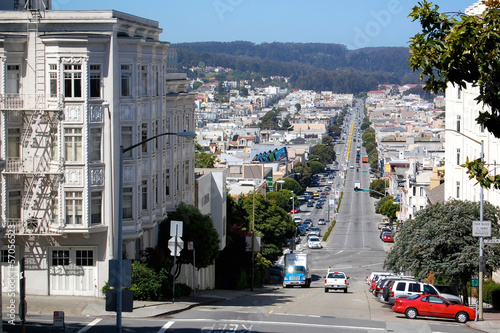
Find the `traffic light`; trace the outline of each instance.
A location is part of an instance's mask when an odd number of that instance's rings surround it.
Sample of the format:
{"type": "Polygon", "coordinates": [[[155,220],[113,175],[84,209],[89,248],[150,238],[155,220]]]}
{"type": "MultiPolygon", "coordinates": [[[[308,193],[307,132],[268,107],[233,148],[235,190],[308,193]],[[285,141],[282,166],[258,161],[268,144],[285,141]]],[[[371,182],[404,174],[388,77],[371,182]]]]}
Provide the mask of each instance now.
{"type": "Polygon", "coordinates": [[[354,188],[355,192],[358,192],[359,188],[357,187],[354,188]]]}

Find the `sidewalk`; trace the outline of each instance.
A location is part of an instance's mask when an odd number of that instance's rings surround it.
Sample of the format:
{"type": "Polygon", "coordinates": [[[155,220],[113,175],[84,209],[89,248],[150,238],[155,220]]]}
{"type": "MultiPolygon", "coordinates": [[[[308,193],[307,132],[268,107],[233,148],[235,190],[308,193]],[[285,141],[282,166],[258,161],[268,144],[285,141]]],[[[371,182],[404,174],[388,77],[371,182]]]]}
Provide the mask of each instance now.
{"type": "MultiPolygon", "coordinates": [[[[123,312],[122,317],[136,318],[153,317],[177,313],[201,305],[214,303],[223,300],[229,300],[253,294],[260,293],[274,289],[274,285],[261,288],[254,288],[254,291],[247,290],[213,290],[197,291],[195,297],[184,297],[171,301],[158,302],[134,301],[133,308],[133,312],[123,312]]],[[[36,315],[53,315],[54,311],[63,311],[66,317],[71,316],[96,317],[111,316],[115,316],[116,312],[111,312],[105,311],[105,298],[73,296],[38,296],[30,295],[26,297],[28,317],[36,315]]],[[[2,298],[3,315],[3,319],[6,320],[7,310],[12,299],[4,294],[2,298]]],[[[18,312],[19,299],[17,298],[14,303],[16,312],[18,312]]]]}

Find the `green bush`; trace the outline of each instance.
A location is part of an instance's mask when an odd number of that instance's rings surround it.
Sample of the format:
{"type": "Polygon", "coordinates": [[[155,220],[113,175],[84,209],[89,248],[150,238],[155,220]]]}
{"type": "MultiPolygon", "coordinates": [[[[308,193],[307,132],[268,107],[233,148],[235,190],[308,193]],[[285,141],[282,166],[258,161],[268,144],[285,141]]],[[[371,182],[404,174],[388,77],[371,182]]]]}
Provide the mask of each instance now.
{"type": "Polygon", "coordinates": [[[336,220],[333,220],[327,231],[324,235],[323,237],[323,241],[326,241],[328,238],[336,223],[336,220]]]}
{"type": "Polygon", "coordinates": [[[495,309],[500,309],[500,284],[493,281],[485,281],[483,285],[483,289],[484,301],[485,302],[492,305],[495,309]]]}
{"type": "Polygon", "coordinates": [[[132,264],[132,282],[137,285],[137,289],[134,293],[134,299],[138,300],[149,301],[154,301],[162,299],[162,292],[161,294],[162,285],[166,280],[163,275],[163,278],[159,278],[159,275],[152,268],[148,267],[145,263],[138,261],[134,261],[132,264]]]}

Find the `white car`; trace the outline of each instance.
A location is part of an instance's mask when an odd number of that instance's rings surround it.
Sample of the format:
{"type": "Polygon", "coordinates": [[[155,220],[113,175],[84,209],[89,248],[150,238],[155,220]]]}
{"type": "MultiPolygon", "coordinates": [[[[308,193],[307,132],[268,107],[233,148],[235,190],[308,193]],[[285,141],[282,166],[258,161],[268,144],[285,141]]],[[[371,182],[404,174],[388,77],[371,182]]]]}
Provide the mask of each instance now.
{"type": "Polygon", "coordinates": [[[322,248],[322,246],[320,238],[316,236],[311,236],[313,237],[309,237],[308,242],[308,248],[312,249],[316,248],[317,249],[322,248]]]}
{"type": "Polygon", "coordinates": [[[343,290],[345,294],[346,293],[348,292],[348,288],[349,284],[348,279],[350,278],[343,272],[329,272],[325,279],[325,285],[324,290],[327,294],[330,289],[337,290],[343,290]]]}
{"type": "Polygon", "coordinates": [[[324,218],[320,218],[318,221],[318,225],[326,225],[326,222],[324,218]]]}

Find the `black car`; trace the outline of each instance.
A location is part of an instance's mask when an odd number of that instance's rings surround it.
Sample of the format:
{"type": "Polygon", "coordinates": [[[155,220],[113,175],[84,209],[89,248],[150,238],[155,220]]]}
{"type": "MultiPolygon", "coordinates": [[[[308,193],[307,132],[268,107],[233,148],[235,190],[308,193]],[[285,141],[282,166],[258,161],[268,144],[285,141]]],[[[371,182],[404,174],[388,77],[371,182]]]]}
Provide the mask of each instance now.
{"type": "Polygon", "coordinates": [[[321,203],[317,203],[315,208],[318,209],[324,208],[323,207],[323,205],[321,203]]]}

